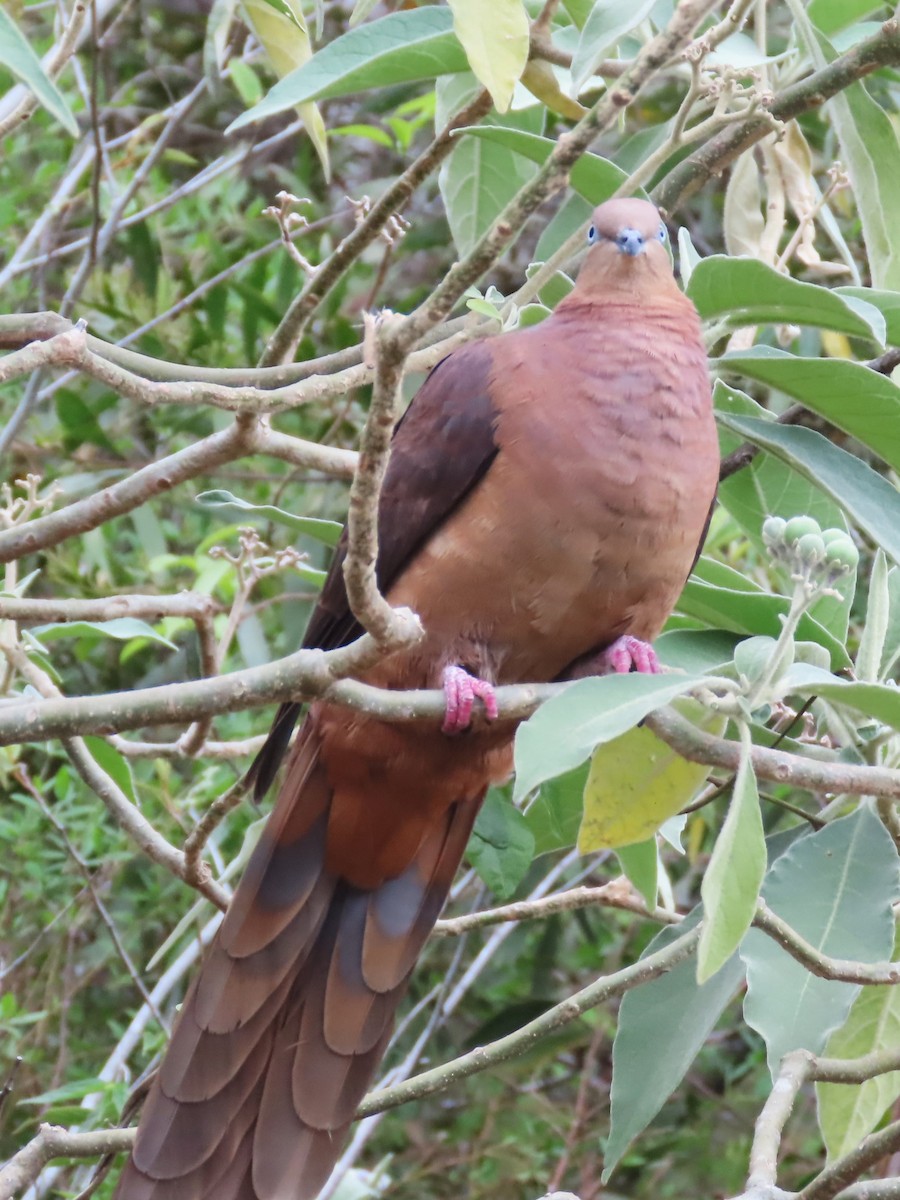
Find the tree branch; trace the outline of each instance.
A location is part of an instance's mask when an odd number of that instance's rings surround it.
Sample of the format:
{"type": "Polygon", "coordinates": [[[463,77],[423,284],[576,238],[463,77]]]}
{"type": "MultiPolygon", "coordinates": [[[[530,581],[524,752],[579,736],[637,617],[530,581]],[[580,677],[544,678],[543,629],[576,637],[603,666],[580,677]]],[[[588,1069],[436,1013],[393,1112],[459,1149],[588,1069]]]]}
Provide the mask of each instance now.
{"type": "MultiPolygon", "coordinates": [[[[861,766],[837,761],[823,762],[759,746],[752,746],[751,757],[754,770],[759,777],[818,793],[841,793],[882,795],[900,799],[900,771],[868,765],[861,766]]],[[[645,724],[683,757],[689,760],[737,771],[741,749],[737,743],[701,731],[670,708],[658,710],[646,718],[645,724]]]]}
{"type": "Polygon", "coordinates": [[[9,1200],[36,1180],[42,1169],[53,1159],[59,1157],[95,1158],[103,1155],[125,1152],[131,1149],[136,1131],[132,1129],[116,1129],[76,1133],[57,1126],[42,1124],[37,1135],[0,1169],[0,1200],[9,1200]]]}
{"type": "Polygon", "coordinates": [[[536,900],[518,902],[453,918],[438,920],[433,933],[439,936],[459,936],[475,930],[503,923],[540,919],[559,913],[599,906],[621,909],[668,925],[677,924],[683,919],[678,913],[658,907],[651,911],[629,884],[623,887],[621,878],[597,887],[579,887],[536,900]]]}
{"type": "Polygon", "coordinates": [[[871,985],[895,985],[900,982],[900,962],[867,963],[838,959],[822,954],[769,908],[764,901],[760,899],[753,925],[767,934],[811,973],[824,979],[871,985]]]}
{"type": "Polygon", "coordinates": [[[456,129],[478,122],[491,109],[491,100],[486,90],[482,90],[471,102],[455,115],[429,145],[382,195],[362,222],[336,248],[292,303],[270,340],[260,361],[260,367],[268,367],[293,357],[307,321],[320,302],[356,261],[365,248],[375,240],[390,218],[402,209],[415,190],[450,153],[456,144],[453,134],[456,129]]]}
{"type": "Polygon", "coordinates": [[[275,432],[247,417],[239,417],[232,425],[158,461],[149,464],[122,480],[62,509],[0,533],[0,563],[9,562],[58,544],[68,538],[85,532],[139,507],[153,497],[236,459],[254,454],[266,454],[340,478],[350,478],[356,461],[355,452],[323,446],[275,432]]]}
{"type": "Polygon", "coordinates": [[[584,1013],[640,984],[665,974],[694,953],[699,936],[699,926],[682,935],[669,945],[610,975],[602,977],[550,1009],[515,1032],[401,1083],[372,1093],[363,1100],[356,1116],[360,1118],[415,1100],[442,1090],[451,1084],[528,1052],[539,1040],[571,1023],[584,1013]]]}
{"type": "MultiPolygon", "coordinates": [[[[852,84],[882,67],[900,64],[900,22],[893,18],[884,23],[880,31],[837,58],[827,66],[785,89],[777,95],[769,109],[770,116],[786,122],[819,107],[852,84]]],[[[752,117],[725,129],[674,167],[652,192],[653,201],[670,214],[676,210],[771,130],[770,117],[752,117]]]]}
{"type": "Polygon", "coordinates": [[[371,320],[368,327],[375,344],[375,381],[370,406],[361,440],[359,461],[350,493],[347,524],[348,546],[343,571],[349,605],[357,620],[385,651],[413,645],[423,637],[424,631],[417,616],[408,610],[394,610],[381,595],[376,577],[378,550],[378,504],[390,454],[391,439],[398,411],[406,355],[383,335],[387,324],[396,319],[392,315],[383,323],[371,320]]]}
{"type": "Polygon", "coordinates": [[[798,1193],[797,1200],[834,1200],[843,1189],[863,1173],[876,1165],[885,1156],[895,1153],[900,1147],[900,1121],[895,1121],[882,1129],[864,1138],[857,1148],[826,1168],[798,1193]]]}
{"type": "Polygon", "coordinates": [[[646,43],[633,63],[571,131],[561,136],[547,159],[481,237],[466,257],[452,268],[431,295],[391,335],[398,351],[409,348],[433,326],[444,319],[468,287],[474,284],[516,238],[527,218],[566,184],[570,170],[597,137],[611,127],[670,58],[687,44],[695,28],[716,5],[710,0],[680,0],[667,27],[646,43]]]}

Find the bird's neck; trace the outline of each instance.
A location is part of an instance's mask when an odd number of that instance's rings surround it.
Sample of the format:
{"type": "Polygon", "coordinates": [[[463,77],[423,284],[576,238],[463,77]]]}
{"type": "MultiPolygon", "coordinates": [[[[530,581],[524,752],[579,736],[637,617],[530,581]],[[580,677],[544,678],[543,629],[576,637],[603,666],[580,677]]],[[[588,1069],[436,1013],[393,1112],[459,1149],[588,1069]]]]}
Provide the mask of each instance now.
{"type": "Polygon", "coordinates": [[[567,299],[573,303],[604,304],[610,303],[645,309],[669,302],[677,306],[687,303],[676,282],[669,261],[663,252],[655,254],[646,253],[634,258],[623,255],[597,257],[589,254],[580,271],[574,288],[567,299]]]}
{"type": "Polygon", "coordinates": [[[629,287],[616,284],[603,291],[592,288],[575,287],[556,308],[556,313],[562,317],[570,316],[606,324],[619,324],[625,322],[638,322],[643,325],[667,325],[676,321],[682,334],[688,332],[700,337],[700,324],[694,305],[678,288],[673,278],[668,288],[648,290],[644,287],[629,287]]]}

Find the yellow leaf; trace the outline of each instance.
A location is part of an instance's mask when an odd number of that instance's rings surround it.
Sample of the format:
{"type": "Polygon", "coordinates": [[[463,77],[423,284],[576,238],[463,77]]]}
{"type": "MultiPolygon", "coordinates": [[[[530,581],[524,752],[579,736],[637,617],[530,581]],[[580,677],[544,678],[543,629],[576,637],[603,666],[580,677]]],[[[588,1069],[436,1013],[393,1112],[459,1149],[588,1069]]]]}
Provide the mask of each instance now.
{"type": "MultiPolygon", "coordinates": [[[[690,803],[706,778],[709,767],[682,759],[646,727],[638,727],[599,747],[594,754],[584,794],[584,813],[577,844],[581,854],[643,842],[654,835],[663,823],[690,803]]],[[[675,704],[682,713],[706,731],[722,733],[725,720],[691,700],[681,700],[675,704]]]]}
{"type": "Polygon", "coordinates": [[[492,0],[491,4],[480,0],[448,0],[454,19],[454,29],[464,49],[472,71],[489,92],[498,111],[505,112],[509,107],[515,86],[528,61],[529,39],[528,17],[522,0],[492,0]]]}
{"type": "Polygon", "coordinates": [[[562,91],[550,64],[542,59],[532,59],[526,65],[521,77],[523,83],[533,95],[553,111],[578,122],[588,110],[562,91]]]}
{"type": "Polygon", "coordinates": [[[723,230],[728,253],[734,256],[747,255],[753,257],[759,257],[765,230],[765,222],[762,210],[762,193],[759,171],[752,150],[742,154],[732,166],[730,178],[725,193],[723,219],[723,230]]]}
{"type": "Polygon", "coordinates": [[[822,346],[825,356],[846,359],[850,359],[854,357],[848,337],[844,334],[835,331],[823,330],[821,334],[822,346]]]}
{"type": "MultiPolygon", "coordinates": [[[[275,73],[281,78],[308,61],[313,54],[307,26],[300,0],[242,0],[246,20],[263,48],[275,73]]],[[[312,141],[322,165],[326,179],[330,179],[330,165],[325,127],[317,105],[313,101],[297,105],[297,111],[312,141]]]]}

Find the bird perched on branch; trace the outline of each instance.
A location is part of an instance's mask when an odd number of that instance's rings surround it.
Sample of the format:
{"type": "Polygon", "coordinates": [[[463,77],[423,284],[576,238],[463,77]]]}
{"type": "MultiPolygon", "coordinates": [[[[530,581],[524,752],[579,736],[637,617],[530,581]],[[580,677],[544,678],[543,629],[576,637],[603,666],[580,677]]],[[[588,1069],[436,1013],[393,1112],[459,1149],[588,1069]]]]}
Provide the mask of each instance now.
{"type": "MultiPolygon", "coordinates": [[[[515,722],[497,716],[493,685],[562,679],[594,671],[658,670],[651,643],[671,611],[699,550],[718,481],[718,447],[698,317],[674,281],[659,212],[644,200],[612,200],[596,209],[589,232],[590,249],[573,290],[542,324],[462,347],[435,367],[396,430],[379,512],[378,582],[391,604],[408,606],[422,618],[425,640],[382,660],[364,679],[383,688],[445,688],[445,722],[392,724],[322,702],[313,703],[294,743],[271,816],[187,999],[142,1116],[135,1146],[116,1191],[121,1200],[313,1200],[326,1180],[391,1033],[395,1009],[450,887],[487,787],[509,774],[515,722]],[[479,698],[487,716],[467,727],[479,698]]],[[[306,634],[305,645],[329,649],[346,644],[362,633],[346,603],[340,547],[306,634]]],[[[251,772],[259,796],[272,784],[301,706],[286,704],[251,772]]]]}

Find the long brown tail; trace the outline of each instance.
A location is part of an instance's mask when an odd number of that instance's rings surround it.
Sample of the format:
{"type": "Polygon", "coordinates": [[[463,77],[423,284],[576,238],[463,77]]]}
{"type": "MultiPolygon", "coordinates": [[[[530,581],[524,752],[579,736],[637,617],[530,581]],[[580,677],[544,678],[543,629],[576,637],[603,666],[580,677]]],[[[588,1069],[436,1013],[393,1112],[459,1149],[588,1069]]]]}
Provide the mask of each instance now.
{"type": "Polygon", "coordinates": [[[480,798],[453,805],[424,838],[413,861],[401,875],[365,892],[330,873],[326,865],[326,834],[331,797],[314,728],[309,721],[300,734],[275,809],[250,860],[225,919],[188,994],[161,1067],[144,1107],[135,1146],[115,1193],[119,1200],[313,1200],[327,1179],[340,1152],[348,1127],[390,1038],[394,1013],[414,964],[444,902],[467,841],[480,798]]]}

